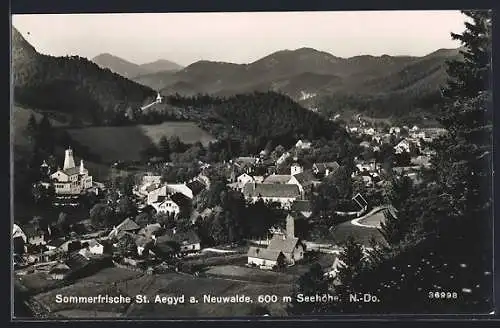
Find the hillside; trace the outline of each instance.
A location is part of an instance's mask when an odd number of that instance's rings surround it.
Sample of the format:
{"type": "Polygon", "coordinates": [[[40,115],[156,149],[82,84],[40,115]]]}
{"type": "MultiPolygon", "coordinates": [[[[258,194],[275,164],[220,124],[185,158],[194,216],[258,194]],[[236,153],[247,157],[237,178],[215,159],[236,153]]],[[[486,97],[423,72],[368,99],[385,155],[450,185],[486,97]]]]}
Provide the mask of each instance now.
{"type": "Polygon", "coordinates": [[[136,108],[149,101],[155,97],[155,92],[148,87],[140,85],[106,69],[102,69],[96,64],[84,58],[76,56],[56,57],[39,54],[23,37],[13,26],[12,31],[12,54],[14,97],[15,102],[26,107],[69,114],[80,119],[99,124],[110,122],[119,117],[129,108],[136,108]]]}
{"type": "Polygon", "coordinates": [[[104,69],[108,69],[115,73],[128,78],[134,77],[147,72],[138,65],[134,63],[128,61],[116,56],[106,53],[97,56],[92,59],[92,62],[96,63],[100,67],[104,69]]]}
{"type": "MultiPolygon", "coordinates": [[[[388,114],[405,115],[415,108],[432,111],[427,105],[426,98],[435,99],[441,86],[446,82],[445,62],[450,59],[459,57],[458,49],[440,49],[424,57],[401,56],[371,56],[367,55],[344,58],[337,57],[328,53],[309,48],[301,48],[296,50],[285,50],[276,52],[249,64],[237,64],[222,62],[198,61],[177,72],[162,72],[135,78],[136,82],[158,89],[165,95],[178,93],[187,96],[204,93],[222,96],[228,96],[256,91],[262,92],[273,91],[286,94],[308,107],[322,107],[331,97],[340,99],[355,95],[370,102],[369,106],[376,114],[384,115],[388,114]],[[372,106],[372,99],[402,98],[408,103],[402,110],[392,105],[390,109],[380,107],[388,103],[372,106]],[[424,99],[424,107],[420,99],[424,99]]],[[[367,105],[363,99],[360,106],[351,106],[356,111],[364,111],[367,105]]]]}
{"type": "Polygon", "coordinates": [[[200,126],[219,139],[226,138],[236,138],[252,140],[253,144],[259,144],[259,147],[263,147],[270,141],[276,145],[280,144],[286,147],[290,147],[300,138],[306,138],[312,140],[324,138],[330,140],[335,138],[340,144],[347,139],[345,129],[319,115],[304,108],[288,96],[272,92],[255,92],[250,94],[242,94],[224,98],[207,96],[184,97],[180,96],[168,96],[167,101],[174,106],[194,108],[201,114],[198,119],[200,126]]]}
{"type": "Polygon", "coordinates": [[[128,78],[135,78],[143,76],[153,75],[161,72],[165,73],[170,72],[175,72],[180,70],[184,67],[178,64],[168,60],[160,59],[153,62],[142,64],[136,64],[113,55],[106,53],[93,57],[92,61],[102,68],[108,69],[115,73],[128,78]]]}

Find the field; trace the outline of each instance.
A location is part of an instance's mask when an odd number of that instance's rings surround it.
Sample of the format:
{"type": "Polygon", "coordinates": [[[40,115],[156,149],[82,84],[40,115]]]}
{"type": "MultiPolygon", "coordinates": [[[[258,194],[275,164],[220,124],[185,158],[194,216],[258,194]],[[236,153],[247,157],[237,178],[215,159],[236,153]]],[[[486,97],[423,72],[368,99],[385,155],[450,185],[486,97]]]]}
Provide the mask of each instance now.
{"type": "Polygon", "coordinates": [[[116,127],[92,127],[73,129],[68,129],[69,134],[78,142],[84,146],[89,147],[93,153],[100,156],[104,162],[109,163],[116,161],[135,161],[140,160],[141,151],[153,144],[157,144],[162,136],[170,137],[177,136],[185,143],[191,143],[200,142],[205,145],[214,140],[212,136],[200,128],[195,123],[189,122],[166,122],[156,125],[147,125],[116,127]]]}
{"type": "Polygon", "coordinates": [[[376,227],[385,219],[384,213],[383,211],[379,211],[370,216],[363,219],[358,222],[361,224],[376,227]]]}

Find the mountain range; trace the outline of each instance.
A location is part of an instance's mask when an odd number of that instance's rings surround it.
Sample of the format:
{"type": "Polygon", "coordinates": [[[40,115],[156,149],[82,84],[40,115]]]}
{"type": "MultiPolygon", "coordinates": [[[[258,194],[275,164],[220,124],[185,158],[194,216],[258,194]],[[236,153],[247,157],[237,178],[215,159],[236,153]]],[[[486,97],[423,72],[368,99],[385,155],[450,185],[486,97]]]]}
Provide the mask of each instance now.
{"type": "Polygon", "coordinates": [[[153,74],[160,72],[173,72],[183,69],[181,65],[165,59],[160,59],[156,61],[139,65],[108,53],[104,53],[93,58],[92,61],[102,68],[106,68],[116,73],[128,78],[135,78],[142,75],[153,74]]]}
{"type": "Polygon", "coordinates": [[[96,64],[85,58],[74,56],[55,57],[41,54],[30,44],[26,40],[17,29],[13,27],[11,41],[14,102],[25,107],[61,114],[87,122],[101,124],[114,119],[130,108],[135,108],[152,101],[156,95],[155,91],[148,87],[132,81],[107,69],[102,69],[96,64]]]}
{"type": "Polygon", "coordinates": [[[342,98],[356,96],[364,99],[381,98],[423,98],[436,95],[447,81],[446,62],[461,57],[459,49],[440,49],[425,56],[375,56],[365,55],[346,58],[337,57],[329,53],[309,48],[302,48],[294,50],[284,50],[273,53],[249,64],[239,64],[209,61],[198,61],[178,71],[164,72],[142,75],[132,79],[137,82],[148,86],[165,94],[178,94],[188,96],[200,93],[225,96],[256,91],[276,91],[287,95],[309,107],[318,107],[325,103],[325,98],[338,97],[342,98]]]}

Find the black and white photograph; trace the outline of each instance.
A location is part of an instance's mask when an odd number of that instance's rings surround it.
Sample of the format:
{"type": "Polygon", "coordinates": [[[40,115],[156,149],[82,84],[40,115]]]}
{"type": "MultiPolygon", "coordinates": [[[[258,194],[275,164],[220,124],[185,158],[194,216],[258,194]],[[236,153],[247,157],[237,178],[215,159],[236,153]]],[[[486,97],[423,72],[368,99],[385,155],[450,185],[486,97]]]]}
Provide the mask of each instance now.
{"type": "Polygon", "coordinates": [[[494,315],[493,256],[493,191],[492,10],[443,10],[439,11],[366,11],[56,14],[16,14],[11,16],[11,256],[13,320],[125,319],[302,318],[309,317],[415,315],[494,315]]]}

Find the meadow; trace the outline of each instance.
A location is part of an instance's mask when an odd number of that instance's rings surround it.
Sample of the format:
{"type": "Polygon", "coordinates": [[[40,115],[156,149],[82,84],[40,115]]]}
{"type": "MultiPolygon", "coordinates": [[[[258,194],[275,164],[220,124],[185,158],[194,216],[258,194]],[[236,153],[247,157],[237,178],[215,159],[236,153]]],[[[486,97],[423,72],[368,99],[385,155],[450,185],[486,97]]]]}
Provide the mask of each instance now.
{"type": "Polygon", "coordinates": [[[162,136],[170,137],[174,136],[178,136],[182,142],[189,144],[201,142],[204,146],[215,139],[208,133],[200,128],[194,122],[166,122],[156,125],[145,125],[114,127],[90,127],[70,129],[67,130],[71,137],[80,144],[89,148],[91,152],[99,156],[103,162],[110,163],[116,161],[137,161],[141,159],[141,152],[148,147],[154,144],[157,144],[162,136]]]}

